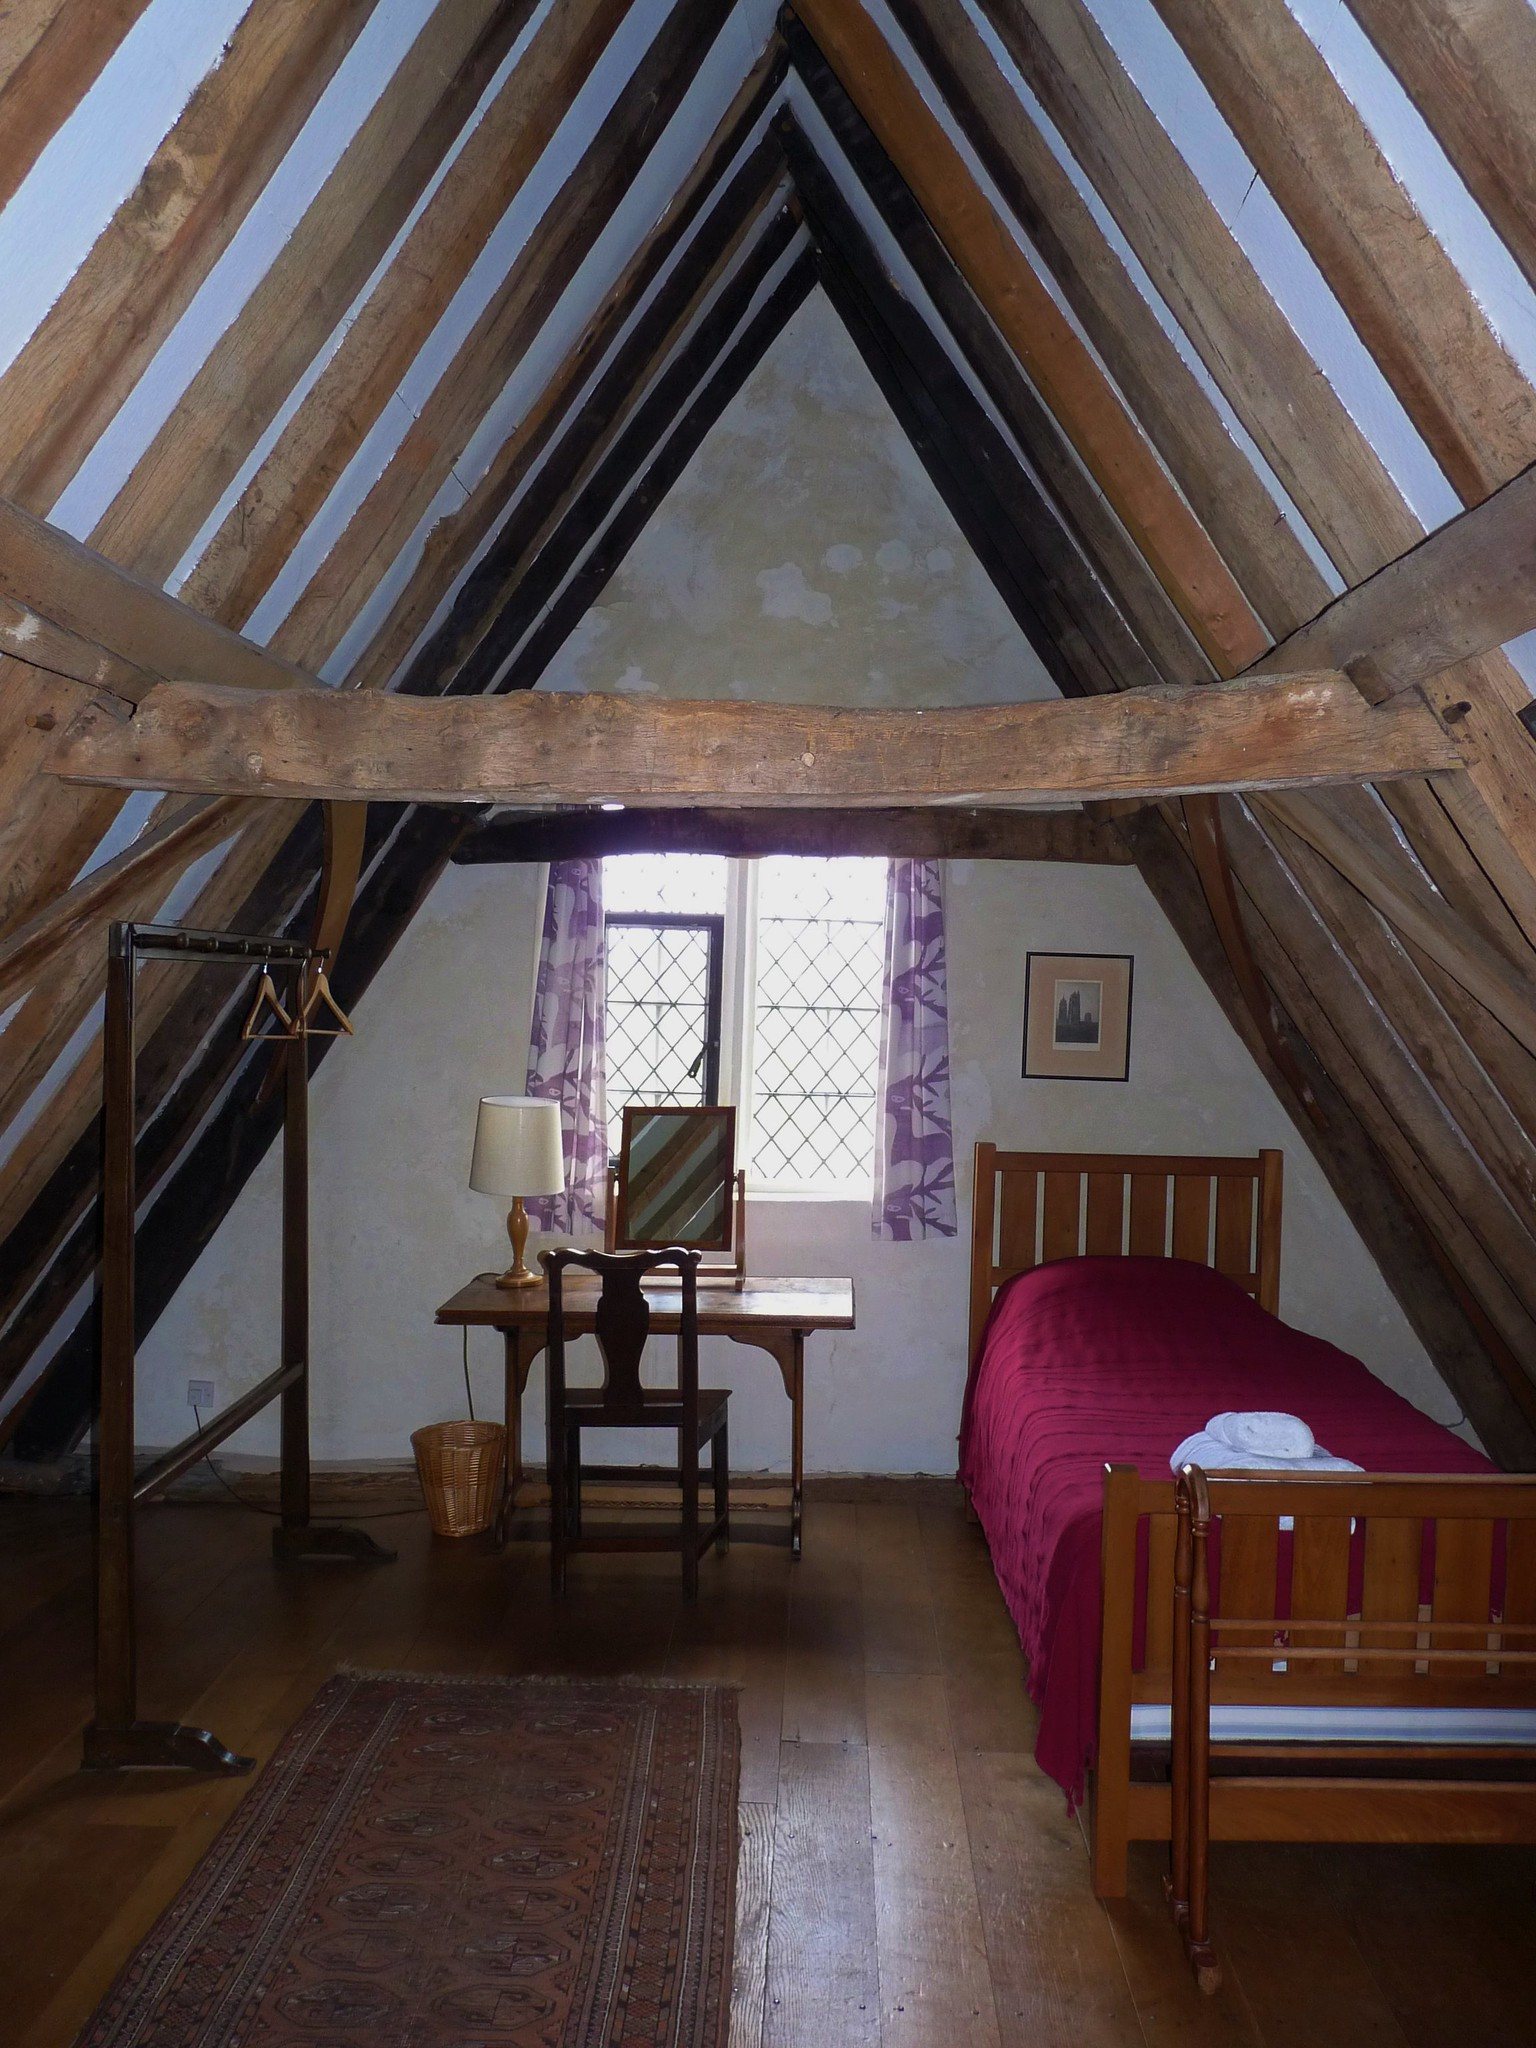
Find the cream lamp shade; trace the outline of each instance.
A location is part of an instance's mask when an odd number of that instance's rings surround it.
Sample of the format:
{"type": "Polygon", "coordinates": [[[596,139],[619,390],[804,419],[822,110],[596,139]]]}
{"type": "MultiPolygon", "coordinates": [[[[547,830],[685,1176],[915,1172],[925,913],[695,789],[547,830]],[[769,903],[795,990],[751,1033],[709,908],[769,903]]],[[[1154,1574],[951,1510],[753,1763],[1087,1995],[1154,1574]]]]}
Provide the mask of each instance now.
{"type": "Polygon", "coordinates": [[[493,1096],[480,1099],[469,1184],[476,1191],[499,1196],[549,1196],[564,1192],[565,1180],[559,1104],[553,1100],[518,1096],[493,1096]]]}
{"type": "Polygon", "coordinates": [[[557,1102],[536,1097],[490,1097],[480,1100],[469,1185],[478,1192],[513,1197],[506,1222],[514,1261],[495,1281],[502,1288],[523,1288],[537,1284],[537,1276],[527,1267],[524,1257],[529,1227],[524,1197],[558,1195],[565,1187],[560,1111],[557,1102]]]}

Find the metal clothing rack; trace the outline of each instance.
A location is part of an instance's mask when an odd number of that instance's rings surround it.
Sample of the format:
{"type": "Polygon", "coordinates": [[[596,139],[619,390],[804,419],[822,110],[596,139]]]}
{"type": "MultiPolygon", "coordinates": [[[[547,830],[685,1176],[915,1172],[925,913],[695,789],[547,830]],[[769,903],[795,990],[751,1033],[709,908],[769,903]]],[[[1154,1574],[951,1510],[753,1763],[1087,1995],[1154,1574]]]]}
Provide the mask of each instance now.
{"type": "Polygon", "coordinates": [[[248,1772],[254,1760],[234,1753],[207,1729],[138,1718],[134,1562],[134,1512],[274,1400],[280,1400],[280,1520],[273,1532],[274,1557],[285,1562],[319,1558],[390,1562],[396,1555],[359,1529],[310,1521],[309,1374],[308,1039],[302,1027],[275,1046],[284,1068],[281,1335],[278,1368],[138,1474],[134,1468],[135,1309],[136,1135],[135,970],[146,959],[239,968],[258,961],[268,972],[293,974],[294,1017],[302,1016],[306,979],[327,957],[301,941],[115,921],[109,931],[103,1067],[102,1243],[95,1553],[96,1633],[95,1715],[85,1732],[84,1763],[88,1768],[167,1767],[226,1773],[248,1772]]]}

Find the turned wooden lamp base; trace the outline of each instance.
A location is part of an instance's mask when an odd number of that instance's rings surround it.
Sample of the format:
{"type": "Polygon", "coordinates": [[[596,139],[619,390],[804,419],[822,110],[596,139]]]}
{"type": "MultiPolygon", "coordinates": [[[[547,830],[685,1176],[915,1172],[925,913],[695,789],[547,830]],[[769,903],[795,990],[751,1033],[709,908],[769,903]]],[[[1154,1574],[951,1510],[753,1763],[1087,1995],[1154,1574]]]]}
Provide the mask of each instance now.
{"type": "Polygon", "coordinates": [[[513,1253],[513,1264],[497,1278],[495,1283],[499,1288],[514,1289],[537,1285],[539,1276],[528,1268],[525,1262],[525,1254],[529,1225],[523,1197],[515,1197],[507,1217],[507,1227],[513,1253]]]}

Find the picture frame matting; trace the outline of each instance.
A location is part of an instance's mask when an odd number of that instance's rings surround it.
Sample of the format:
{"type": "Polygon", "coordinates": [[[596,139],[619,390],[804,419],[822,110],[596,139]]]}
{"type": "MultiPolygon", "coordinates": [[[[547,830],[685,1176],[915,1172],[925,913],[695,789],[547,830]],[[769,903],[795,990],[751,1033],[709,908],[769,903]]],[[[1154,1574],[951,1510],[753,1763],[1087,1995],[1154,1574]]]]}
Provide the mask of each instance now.
{"type": "Polygon", "coordinates": [[[1128,1081],[1129,1068],[1134,955],[1030,952],[1026,956],[1022,1075],[1028,1078],[1128,1081]]]}

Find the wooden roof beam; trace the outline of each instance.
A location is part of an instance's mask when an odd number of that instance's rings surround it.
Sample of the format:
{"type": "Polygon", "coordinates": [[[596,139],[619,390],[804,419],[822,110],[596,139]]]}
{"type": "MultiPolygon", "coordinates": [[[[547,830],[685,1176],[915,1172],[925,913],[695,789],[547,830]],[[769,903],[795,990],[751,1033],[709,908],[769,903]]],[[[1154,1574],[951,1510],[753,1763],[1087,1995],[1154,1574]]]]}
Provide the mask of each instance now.
{"type": "Polygon", "coordinates": [[[1269,638],[1213,545],[1115,391],[978,185],[964,158],[858,0],[799,0],[795,10],[902,175],[1044,400],[1049,405],[1197,638],[1220,670],[1234,674],[1263,652],[1269,638]]]}
{"type": "Polygon", "coordinates": [[[1344,667],[1369,661],[1388,692],[1412,687],[1536,628],[1536,467],[1535,463],[1478,504],[1442,526],[1339,597],[1254,664],[1254,673],[1276,672],[1299,663],[1344,667]]]}
{"type": "Polygon", "coordinates": [[[0,378],[0,492],[41,513],[53,505],[245,219],[376,4],[376,0],[253,0],[212,71],[202,80],[140,177],[43,320],[0,378]]]}
{"type": "Polygon", "coordinates": [[[678,0],[569,175],[560,187],[386,463],[273,636],[275,643],[313,669],[323,666],[410,538],[515,370],[540,334],[623,195],[633,183],[708,53],[725,11],[721,0],[678,0]]]}
{"type": "MultiPolygon", "coordinates": [[[[1272,634],[1285,633],[1319,610],[1329,588],[1298,536],[1164,327],[1042,131],[1022,111],[1018,94],[961,0],[889,0],[892,13],[1098,354],[1272,634]]],[[[814,93],[817,89],[808,66],[800,64],[814,93]]]]}
{"type": "Polygon", "coordinates": [[[9,202],[54,134],[82,100],[149,0],[51,0],[43,9],[16,10],[0,27],[0,208],[9,202]]]}
{"type": "Polygon", "coordinates": [[[51,769],[69,780],[223,795],[442,802],[686,802],[758,805],[950,803],[1058,806],[1062,801],[1387,779],[1457,766],[1458,754],[1436,719],[1412,697],[1370,708],[1345,675],[1323,671],[1235,684],[1127,691],[1096,698],[915,711],[531,693],[438,700],[322,689],[256,694],[169,682],[154,689],[128,722],[90,707],[63,737],[51,769]]]}
{"type": "MultiPolygon", "coordinates": [[[[58,661],[61,673],[72,674],[105,651],[112,668],[98,686],[133,702],[158,680],[184,675],[230,687],[271,690],[314,684],[313,675],[198,612],[142,577],[123,568],[17,504],[0,497],[0,598],[36,620],[36,640],[58,661]]],[[[4,651],[22,653],[14,643],[4,651]]]]}
{"type": "MultiPolygon", "coordinates": [[[[424,543],[421,560],[347,680],[357,688],[387,685],[436,611],[441,598],[492,531],[533,464],[562,426],[585,380],[604,362],[672,255],[708,208],[708,222],[674,268],[673,283],[692,283],[705,274],[724,238],[723,181],[784,77],[785,57],[782,43],[772,38],[713,132],[668,207],[645,236],[638,250],[461,508],[438,523],[424,543]]],[[[637,325],[634,341],[653,323],[649,314],[637,325]]],[[[641,371],[633,367],[626,373],[633,393],[641,371]]],[[[746,191],[745,167],[733,182],[746,191]]],[[[599,400],[581,408],[584,423],[599,400]]],[[[624,409],[620,400],[612,406],[615,417],[624,409]]]]}
{"type": "Polygon", "coordinates": [[[1536,457],[1536,394],[1506,350],[1452,259],[1427,225],[1320,51],[1282,0],[1155,0],[1155,5],[1279,206],[1321,269],[1352,324],[1460,498],[1474,504],[1536,457]]]}
{"type": "MultiPolygon", "coordinates": [[[[1127,73],[1083,0],[1031,0],[1027,8],[995,0],[978,0],[990,24],[1065,141],[1214,379],[1347,583],[1356,585],[1421,540],[1420,524],[1380,460],[1315,363],[1127,73]]],[[[1492,651],[1460,670],[1443,672],[1425,687],[1430,700],[1462,717],[1469,776],[1444,778],[1439,797],[1531,939],[1536,940],[1536,820],[1528,803],[1536,756],[1513,717],[1528,700],[1507,661],[1492,651]]],[[[1444,0],[1461,15],[1492,5],[1506,21],[1524,0],[1444,0]]],[[[1398,7],[1404,44],[1411,44],[1424,10],[1398,7]]],[[[1426,804],[1417,821],[1446,843],[1426,804]]],[[[1453,63],[1442,78],[1449,91],[1462,87],[1453,63]]]]}
{"type": "MultiPolygon", "coordinates": [[[[145,1186],[152,1172],[166,1187],[141,1225],[141,1309],[148,1327],[169,1299],[266,1150],[273,1127],[258,1099],[259,1049],[238,1042],[239,1014],[228,1015],[211,1040],[205,1025],[181,1007],[163,1023],[140,1067],[141,1078],[158,1057],[162,1075],[159,1099],[175,1088],[146,1133],[145,1186]]],[[[78,1137],[38,1198],[25,1207],[19,1231],[31,1246],[24,1261],[14,1257],[11,1237],[0,1252],[0,1314],[20,1302],[18,1321],[0,1342],[0,1385],[8,1381],[74,1303],[98,1253],[94,1216],[81,1208],[92,1199],[99,1149],[88,1130],[78,1137]]],[[[359,910],[334,983],[349,1008],[400,935],[446,860],[464,819],[451,811],[408,810],[366,871],[359,910]]],[[[805,260],[793,266],[736,336],[682,412],[654,425],[665,437],[645,458],[645,486],[664,491],[682,470],[804,295],[810,281],[805,260]]],[[[26,1421],[23,1449],[43,1456],[76,1442],[89,1417],[94,1359],[93,1327],[88,1313],[76,1322],[50,1365],[48,1382],[26,1421]]],[[[291,897],[272,894],[279,877],[269,868],[258,873],[258,902],[236,905],[233,922],[265,929],[307,913],[307,897],[288,910],[291,897]]],[[[622,526],[641,489],[617,507],[610,531],[622,526]]],[[[296,853],[300,886],[315,866],[312,853],[296,853]]],[[[9,1168],[0,1173],[0,1192],[10,1197],[9,1168]]],[[[303,824],[290,845],[306,838],[303,824]]]]}
{"type": "Polygon", "coordinates": [[[90,534],[91,545],[160,582],[169,577],[251,452],[387,252],[533,11],[534,0],[437,0],[430,14],[276,257],[211,350],[90,534]]]}
{"type": "Polygon", "coordinates": [[[946,809],[789,811],[689,809],[682,810],[494,812],[464,834],[453,855],[455,864],[475,865],[606,857],[631,853],[707,853],[741,859],[784,855],[826,857],[857,855],[906,858],[1038,861],[1125,866],[1133,857],[1115,830],[1080,811],[1029,812],[946,809]]]}
{"type": "Polygon", "coordinates": [[[516,66],[477,124],[343,338],[206,548],[184,588],[189,600],[231,622],[244,622],[274,582],[316,513],[379,417],[536,163],[624,15],[626,0],[556,0],[516,66]]]}
{"type": "Polygon", "coordinates": [[[1420,0],[1350,0],[1350,9],[1407,92],[1452,163],[1530,281],[1536,285],[1536,219],[1530,199],[1536,188],[1536,133],[1529,118],[1536,99],[1536,21],[1527,0],[1437,0],[1429,7],[1420,0]]]}

